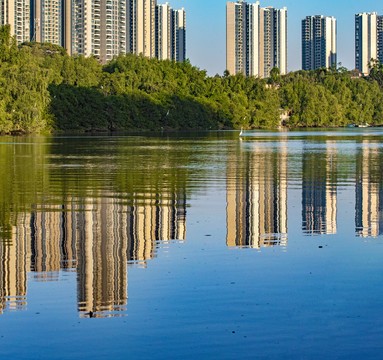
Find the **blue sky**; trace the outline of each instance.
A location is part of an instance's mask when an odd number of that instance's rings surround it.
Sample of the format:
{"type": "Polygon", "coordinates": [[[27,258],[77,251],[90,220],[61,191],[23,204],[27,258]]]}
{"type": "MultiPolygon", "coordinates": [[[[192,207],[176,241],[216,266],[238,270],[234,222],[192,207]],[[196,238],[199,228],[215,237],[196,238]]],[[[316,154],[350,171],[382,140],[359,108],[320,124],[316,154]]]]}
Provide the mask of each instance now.
{"type": "MultiPolygon", "coordinates": [[[[288,67],[289,71],[301,69],[301,21],[305,16],[314,15],[334,16],[337,20],[338,30],[338,62],[342,62],[342,65],[350,69],[354,69],[354,14],[361,12],[371,12],[375,11],[383,15],[383,2],[375,0],[351,0],[347,1],[325,0],[320,1],[288,0],[260,0],[261,7],[270,6],[278,8],[287,7],[288,13],[288,67]]],[[[225,69],[226,47],[225,39],[226,29],[226,0],[158,0],[158,4],[168,1],[173,8],[185,8],[187,25],[187,56],[195,66],[208,71],[209,75],[222,74],[225,69]]]]}

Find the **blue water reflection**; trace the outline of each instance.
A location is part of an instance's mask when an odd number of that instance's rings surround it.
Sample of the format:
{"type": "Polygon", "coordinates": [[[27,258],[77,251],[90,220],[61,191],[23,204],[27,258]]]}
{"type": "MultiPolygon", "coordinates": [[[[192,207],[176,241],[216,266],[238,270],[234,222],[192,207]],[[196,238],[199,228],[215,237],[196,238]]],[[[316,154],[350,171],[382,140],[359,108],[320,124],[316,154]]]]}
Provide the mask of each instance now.
{"type": "Polygon", "coordinates": [[[193,136],[180,134],[116,137],[6,138],[0,145],[0,237],[0,356],[24,359],[90,357],[174,358],[255,358],[309,358],[338,357],[377,358],[383,349],[383,328],[381,324],[383,234],[383,131],[375,128],[355,131],[260,132],[240,140],[236,132],[202,133],[193,136]],[[41,338],[50,340],[41,348],[36,345],[41,338]],[[79,338],[93,347],[75,342],[79,338]]]}

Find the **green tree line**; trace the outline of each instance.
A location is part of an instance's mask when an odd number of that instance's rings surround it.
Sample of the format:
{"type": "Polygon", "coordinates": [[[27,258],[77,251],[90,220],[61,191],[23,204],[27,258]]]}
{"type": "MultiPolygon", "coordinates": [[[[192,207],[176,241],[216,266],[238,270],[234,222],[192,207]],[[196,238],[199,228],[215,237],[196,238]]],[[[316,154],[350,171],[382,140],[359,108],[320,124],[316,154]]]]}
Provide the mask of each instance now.
{"type": "Polygon", "coordinates": [[[43,43],[25,43],[18,46],[10,34],[9,26],[2,26],[0,30],[0,132],[4,134],[50,131],[81,131],[141,129],[215,129],[272,128],[281,125],[280,115],[283,110],[291,115],[284,125],[289,127],[304,126],[337,126],[365,122],[375,125],[383,124],[383,66],[374,62],[369,78],[352,78],[352,73],[343,68],[321,69],[309,72],[299,71],[280,76],[278,69],[273,70],[269,79],[231,75],[226,70],[223,76],[208,77],[206,72],[191,65],[189,61],[178,63],[173,61],[152,59],[131,54],[120,55],[104,66],[94,57],[68,56],[64,49],[55,45],[43,43]]]}

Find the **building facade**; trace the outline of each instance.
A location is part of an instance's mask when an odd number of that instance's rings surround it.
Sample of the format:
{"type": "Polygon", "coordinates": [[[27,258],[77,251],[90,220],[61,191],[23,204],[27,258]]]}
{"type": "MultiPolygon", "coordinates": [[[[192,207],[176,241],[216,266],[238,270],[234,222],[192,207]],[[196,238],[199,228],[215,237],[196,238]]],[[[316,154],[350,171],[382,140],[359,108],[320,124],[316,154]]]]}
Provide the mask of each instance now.
{"type": "Polygon", "coordinates": [[[18,44],[30,40],[30,20],[31,16],[30,1],[26,0],[0,0],[0,25],[10,24],[11,35],[16,37],[18,44]]]}
{"type": "Polygon", "coordinates": [[[173,10],[168,3],[156,6],[156,40],[155,57],[161,60],[167,59],[179,61],[181,62],[185,60],[185,19],[185,10],[173,10]]]}
{"type": "Polygon", "coordinates": [[[259,2],[252,4],[243,1],[239,1],[235,3],[231,2],[227,3],[226,21],[227,25],[226,40],[227,48],[226,67],[230,74],[235,74],[242,73],[248,76],[268,77],[271,70],[275,67],[280,69],[281,74],[287,74],[287,8],[275,9],[271,7],[261,8],[259,2]]]}
{"type": "Polygon", "coordinates": [[[172,43],[171,43],[173,54],[172,60],[175,60],[179,62],[183,62],[186,58],[186,13],[184,7],[180,10],[173,10],[171,19],[172,23],[172,43]]]}
{"type": "Polygon", "coordinates": [[[127,5],[126,1],[120,0],[108,0],[104,1],[96,0],[72,0],[72,11],[68,13],[64,22],[66,28],[63,32],[65,35],[63,45],[71,54],[80,54],[86,56],[95,55],[104,63],[110,60],[116,55],[127,52],[127,27],[126,23],[127,11],[127,5]]]}
{"type": "Polygon", "coordinates": [[[12,0],[0,0],[0,25],[11,24],[11,36],[16,35],[18,44],[28,41],[46,42],[62,46],[67,49],[69,55],[76,54],[87,56],[95,55],[103,64],[121,53],[129,53],[141,54],[151,58],[156,56],[160,59],[168,59],[183,61],[186,56],[186,26],[185,28],[186,18],[185,10],[173,10],[168,3],[158,6],[156,0],[12,0]]]}
{"type": "Polygon", "coordinates": [[[31,41],[46,42],[58,45],[62,45],[63,14],[62,13],[63,8],[61,0],[34,0],[31,2],[33,11],[32,22],[33,23],[31,41]]]}
{"type": "Polygon", "coordinates": [[[369,74],[370,69],[369,67],[371,60],[377,60],[381,62],[383,61],[383,17],[374,12],[372,13],[363,13],[355,15],[355,68],[359,70],[359,72],[365,75],[369,74]]]}
{"type": "Polygon", "coordinates": [[[302,69],[307,71],[319,68],[328,68],[337,64],[337,30],[336,19],[333,17],[324,17],[320,14],[315,16],[308,16],[302,20],[302,69]]]}
{"type": "Polygon", "coordinates": [[[287,8],[279,9],[275,9],[271,7],[266,8],[262,9],[264,20],[264,32],[265,36],[264,45],[264,57],[265,61],[264,68],[264,77],[268,77],[270,75],[270,71],[275,67],[279,69],[282,75],[287,73],[287,8]]]}
{"type": "Polygon", "coordinates": [[[141,54],[148,57],[154,57],[155,55],[156,40],[155,36],[156,30],[155,22],[156,12],[156,0],[130,0],[126,3],[128,4],[127,13],[127,27],[129,35],[128,44],[127,48],[130,53],[141,54]]]}
{"type": "Polygon", "coordinates": [[[171,44],[172,38],[172,10],[168,3],[156,6],[156,40],[157,38],[155,56],[160,60],[172,58],[172,48],[171,44]]]}

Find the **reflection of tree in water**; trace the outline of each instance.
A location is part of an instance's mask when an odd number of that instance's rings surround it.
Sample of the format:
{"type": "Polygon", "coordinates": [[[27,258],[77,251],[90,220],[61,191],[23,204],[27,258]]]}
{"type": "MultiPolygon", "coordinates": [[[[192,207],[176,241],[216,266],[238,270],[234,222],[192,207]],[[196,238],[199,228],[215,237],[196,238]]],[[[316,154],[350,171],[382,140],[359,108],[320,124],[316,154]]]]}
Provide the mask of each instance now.
{"type": "Polygon", "coordinates": [[[227,168],[227,246],[248,246],[258,248],[266,246],[281,245],[287,245],[287,149],[283,147],[275,152],[266,150],[256,143],[252,143],[251,151],[229,154],[227,168]]]}
{"type": "MultiPolygon", "coordinates": [[[[191,174],[206,179],[206,163],[223,155],[217,147],[202,160],[184,148],[183,142],[170,145],[164,140],[149,140],[141,147],[134,139],[111,145],[95,137],[93,146],[87,146],[75,139],[66,142],[64,147],[34,141],[33,145],[21,144],[0,147],[1,190],[0,195],[0,223],[2,243],[0,247],[0,309],[20,309],[26,305],[27,275],[30,271],[36,279],[42,281],[57,280],[60,271],[77,271],[78,307],[81,316],[88,317],[112,316],[121,314],[127,304],[127,263],[140,262],[144,267],[155,255],[160,242],[185,239],[186,227],[186,200],[190,195],[191,174]]],[[[251,141],[246,151],[242,148],[227,154],[227,246],[261,247],[287,244],[287,146],[281,141],[277,151],[251,141]]],[[[303,228],[306,233],[330,234],[336,232],[337,196],[337,169],[341,166],[336,146],[327,141],[325,151],[316,153],[304,152],[302,160],[302,216],[303,228]]],[[[381,153],[372,147],[364,146],[357,156],[356,211],[357,234],[375,236],[382,233],[381,218],[382,202],[381,153]]]]}
{"type": "MultiPolygon", "coordinates": [[[[8,241],[0,246],[1,261],[0,278],[0,299],[1,307],[15,308],[26,304],[26,278],[29,271],[33,273],[35,279],[43,281],[57,280],[59,271],[77,271],[80,316],[114,316],[127,307],[127,262],[145,262],[156,256],[156,249],[162,241],[185,240],[186,228],[186,168],[179,166],[171,167],[175,157],[169,150],[155,155],[151,152],[141,153],[131,143],[122,155],[106,153],[67,147],[61,157],[53,150],[48,156],[43,145],[20,150],[19,154],[8,147],[0,165],[14,175],[1,178],[3,189],[0,205],[8,211],[1,213],[2,239],[8,241]],[[125,160],[136,153],[138,159],[145,157],[144,162],[125,160]],[[30,150],[33,161],[27,156],[30,150]],[[46,163],[47,159],[52,159],[50,164],[46,163]]],[[[183,158],[181,149],[177,154],[187,162],[187,153],[183,158]]]]}
{"type": "Polygon", "coordinates": [[[50,145],[45,138],[30,139],[25,137],[21,138],[17,138],[3,137],[4,143],[0,143],[0,237],[1,241],[8,241],[12,239],[12,229],[16,224],[17,214],[30,209],[31,205],[44,196],[43,190],[48,181],[48,175],[44,165],[45,161],[45,157],[49,150],[50,145]]]}

